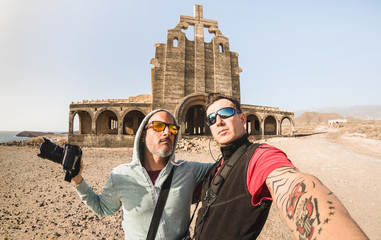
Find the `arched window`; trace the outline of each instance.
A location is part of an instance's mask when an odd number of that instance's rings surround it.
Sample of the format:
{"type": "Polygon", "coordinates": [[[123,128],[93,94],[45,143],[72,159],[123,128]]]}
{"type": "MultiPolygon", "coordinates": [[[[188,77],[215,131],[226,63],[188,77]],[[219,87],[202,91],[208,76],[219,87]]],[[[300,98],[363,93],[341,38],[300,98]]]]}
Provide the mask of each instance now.
{"type": "Polygon", "coordinates": [[[220,43],[219,46],[219,52],[222,53],[224,52],[224,48],[222,43],[220,43]]]}
{"type": "Polygon", "coordinates": [[[117,134],[118,132],[118,120],[117,116],[114,112],[109,110],[105,110],[97,117],[96,124],[96,130],[98,135],[105,134],[117,134]]]}
{"type": "Polygon", "coordinates": [[[257,116],[252,114],[249,114],[248,116],[247,114],[246,129],[248,133],[248,134],[253,135],[260,135],[261,133],[260,128],[260,124],[259,120],[257,116]]]}
{"type": "Polygon", "coordinates": [[[277,123],[274,117],[272,116],[267,116],[264,122],[264,135],[277,135],[277,123]]]}
{"type": "Polygon", "coordinates": [[[178,47],[178,39],[176,38],[174,38],[173,43],[173,47],[178,47]]]}
{"type": "Polygon", "coordinates": [[[123,123],[123,134],[131,135],[136,134],[140,125],[144,118],[145,117],[143,113],[137,110],[133,110],[129,112],[128,112],[124,118],[123,123]]]}

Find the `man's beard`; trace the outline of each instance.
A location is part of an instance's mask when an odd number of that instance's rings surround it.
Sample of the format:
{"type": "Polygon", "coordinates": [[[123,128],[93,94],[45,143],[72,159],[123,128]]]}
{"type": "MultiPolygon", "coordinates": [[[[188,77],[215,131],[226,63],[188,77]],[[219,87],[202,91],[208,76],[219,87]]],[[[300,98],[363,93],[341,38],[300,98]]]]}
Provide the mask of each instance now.
{"type": "Polygon", "coordinates": [[[155,149],[151,148],[150,144],[146,144],[146,146],[149,151],[150,152],[154,155],[156,155],[160,157],[165,158],[171,155],[173,149],[168,146],[167,145],[164,149],[157,147],[159,148],[155,149]]]}

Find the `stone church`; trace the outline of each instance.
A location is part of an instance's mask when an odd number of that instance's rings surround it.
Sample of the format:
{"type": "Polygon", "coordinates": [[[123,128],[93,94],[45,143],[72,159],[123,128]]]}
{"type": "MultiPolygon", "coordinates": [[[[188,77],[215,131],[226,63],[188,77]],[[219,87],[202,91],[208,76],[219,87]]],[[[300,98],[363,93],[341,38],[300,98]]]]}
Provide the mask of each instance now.
{"type": "MultiPolygon", "coordinates": [[[[195,4],[194,11],[194,17],[181,15],[179,22],[176,27],[167,31],[167,42],[155,44],[155,57],[149,62],[154,66],[151,70],[152,95],[140,95],[126,99],[86,100],[70,104],[69,123],[69,143],[82,146],[103,147],[123,147],[132,146],[135,134],[143,118],[154,109],[163,108],[172,112],[181,126],[180,131],[181,137],[210,135],[210,131],[205,122],[206,117],[203,108],[203,103],[209,93],[218,92],[231,96],[240,102],[240,74],[242,70],[238,64],[238,53],[230,51],[229,39],[222,34],[218,27],[218,21],[203,18],[203,7],[195,4]],[[182,30],[186,30],[190,25],[194,27],[194,41],[189,41],[182,30]],[[213,37],[210,43],[204,41],[204,32],[205,27],[213,37]],[[74,120],[78,116],[79,132],[74,132],[74,120]]],[[[283,111],[276,108],[243,104],[242,109],[248,118],[246,127],[249,134],[262,138],[269,135],[293,135],[294,121],[294,113],[290,111],[283,111]],[[284,128],[283,121],[287,122],[284,128]]]]}

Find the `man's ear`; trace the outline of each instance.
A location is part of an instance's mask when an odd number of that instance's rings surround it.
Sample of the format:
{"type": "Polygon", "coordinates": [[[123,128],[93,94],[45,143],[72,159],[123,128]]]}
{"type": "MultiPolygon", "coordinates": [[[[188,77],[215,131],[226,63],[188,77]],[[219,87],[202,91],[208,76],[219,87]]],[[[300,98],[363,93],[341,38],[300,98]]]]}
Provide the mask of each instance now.
{"type": "Polygon", "coordinates": [[[238,116],[240,116],[240,121],[241,119],[242,124],[246,124],[247,119],[245,114],[243,113],[242,113],[238,116]]]}

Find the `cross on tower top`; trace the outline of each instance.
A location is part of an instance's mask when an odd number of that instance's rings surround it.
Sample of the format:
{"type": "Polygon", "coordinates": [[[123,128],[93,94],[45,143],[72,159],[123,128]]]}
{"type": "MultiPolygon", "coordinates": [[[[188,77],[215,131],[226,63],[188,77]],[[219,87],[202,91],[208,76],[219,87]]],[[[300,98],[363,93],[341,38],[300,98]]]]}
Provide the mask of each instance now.
{"type": "Polygon", "coordinates": [[[214,20],[204,19],[203,16],[203,6],[201,5],[195,5],[194,8],[194,17],[180,15],[180,23],[189,23],[187,24],[192,25],[196,28],[194,28],[195,39],[200,38],[204,39],[204,28],[206,28],[213,27],[218,28],[218,22],[214,20]]]}
{"type": "Polygon", "coordinates": [[[194,15],[198,22],[199,21],[202,19],[203,19],[203,6],[201,5],[195,5],[194,8],[194,15]]]}

